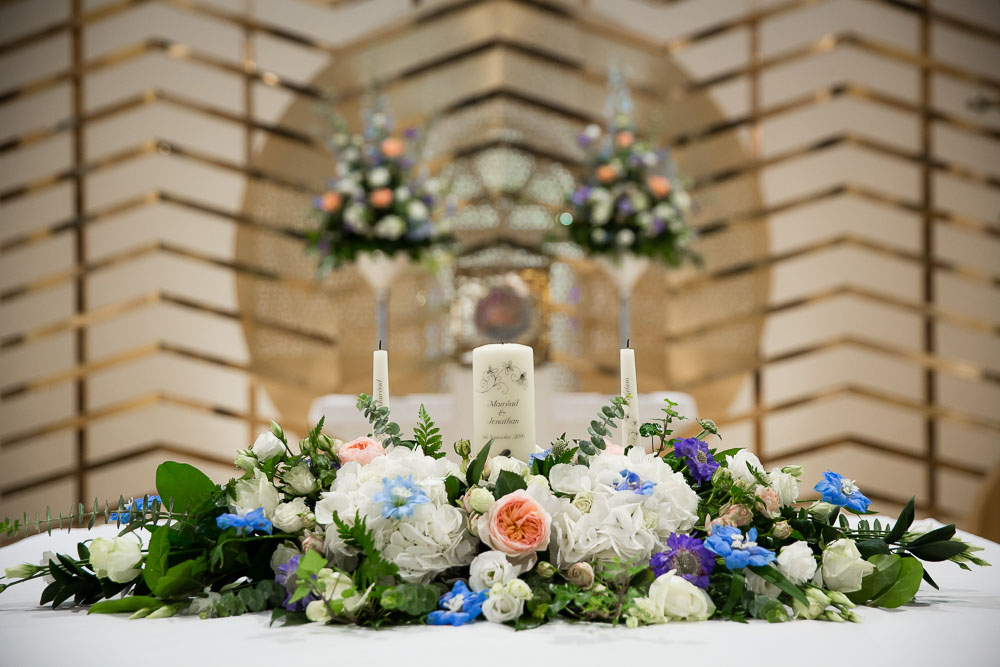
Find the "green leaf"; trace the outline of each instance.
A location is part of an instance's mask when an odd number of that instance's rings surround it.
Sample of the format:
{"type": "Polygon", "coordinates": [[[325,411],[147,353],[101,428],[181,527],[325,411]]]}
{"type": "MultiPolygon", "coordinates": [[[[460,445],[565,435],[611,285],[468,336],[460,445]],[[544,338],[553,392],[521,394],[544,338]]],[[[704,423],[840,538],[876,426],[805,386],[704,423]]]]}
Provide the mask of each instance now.
{"type": "Polygon", "coordinates": [[[495,497],[498,499],[514,491],[527,488],[527,484],[521,475],[507,470],[502,470],[498,477],[495,489],[495,497]]]}
{"type": "Polygon", "coordinates": [[[196,506],[211,496],[217,488],[214,482],[198,469],[190,465],[171,461],[167,461],[159,465],[156,472],[156,485],[158,493],[163,500],[163,505],[170,506],[172,501],[173,512],[182,513],[196,506]]]}
{"type": "Polygon", "coordinates": [[[107,600],[101,601],[94,604],[88,609],[88,614],[100,614],[131,613],[143,609],[147,609],[158,608],[164,604],[155,598],[147,596],[131,596],[126,598],[107,600]]]}
{"type": "Polygon", "coordinates": [[[918,591],[923,573],[923,565],[914,558],[901,558],[899,574],[896,579],[887,589],[872,600],[871,605],[889,608],[896,608],[910,601],[918,591]]]}
{"type": "Polygon", "coordinates": [[[741,599],[744,589],[745,581],[745,577],[738,572],[733,572],[730,584],[730,591],[726,602],[720,613],[724,617],[728,616],[734,608],[737,602],[741,599]]]}
{"type": "Polygon", "coordinates": [[[208,570],[208,563],[205,555],[195,559],[184,561],[168,569],[157,581],[156,587],[151,590],[158,598],[171,598],[178,597],[201,590],[206,584],[203,577],[208,570]]]}
{"type": "Polygon", "coordinates": [[[915,547],[911,545],[907,547],[907,551],[916,557],[922,560],[932,562],[937,562],[946,560],[963,552],[966,545],[960,542],[950,541],[941,541],[920,545],[915,547]]]}
{"type": "Polygon", "coordinates": [[[461,480],[452,475],[449,475],[445,478],[444,483],[449,503],[453,505],[456,503],[461,494],[461,480]]]}
{"type": "Polygon", "coordinates": [[[153,533],[148,546],[148,551],[143,569],[144,581],[150,590],[154,590],[158,581],[167,571],[167,563],[170,549],[169,534],[169,529],[165,526],[158,529],[153,533]]]}
{"type": "Polygon", "coordinates": [[[481,479],[493,440],[491,438],[481,449],[470,463],[466,472],[466,480],[468,487],[475,487],[481,479]]]}
{"type": "Polygon", "coordinates": [[[430,612],[437,608],[438,602],[442,594],[442,587],[433,585],[414,583],[405,583],[397,586],[391,587],[382,592],[380,603],[384,609],[397,610],[412,616],[421,616],[430,612]]]}
{"type": "Polygon", "coordinates": [[[886,541],[880,538],[872,538],[857,542],[856,545],[859,551],[865,559],[877,554],[891,554],[886,541]]]}
{"type": "Polygon", "coordinates": [[[296,572],[296,576],[300,581],[307,580],[314,575],[321,569],[327,566],[328,562],[326,558],[319,553],[313,550],[308,550],[299,560],[296,572]]]}
{"type": "Polygon", "coordinates": [[[861,589],[847,594],[848,598],[857,604],[863,604],[878,596],[890,586],[897,578],[901,568],[902,557],[894,554],[889,555],[877,554],[866,559],[875,566],[874,570],[863,578],[861,589]]]}
{"type": "Polygon", "coordinates": [[[778,570],[774,567],[768,566],[750,566],[749,569],[767,581],[775,585],[783,592],[798,600],[805,605],[809,607],[809,600],[800,588],[791,582],[778,570]]]}

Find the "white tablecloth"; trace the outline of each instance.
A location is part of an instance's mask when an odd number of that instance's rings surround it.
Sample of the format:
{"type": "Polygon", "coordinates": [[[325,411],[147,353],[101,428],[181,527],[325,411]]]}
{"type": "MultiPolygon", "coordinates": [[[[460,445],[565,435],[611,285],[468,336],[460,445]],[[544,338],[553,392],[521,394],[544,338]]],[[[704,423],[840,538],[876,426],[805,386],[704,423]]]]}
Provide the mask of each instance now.
{"type": "MultiPolygon", "coordinates": [[[[191,616],[129,622],[124,616],[88,615],[83,608],[53,610],[36,606],[43,583],[31,581],[0,594],[0,664],[12,667],[32,665],[137,666],[265,665],[362,667],[435,665],[452,667],[544,665],[548,667],[599,665],[666,667],[777,665],[835,665],[839,667],[913,665],[948,667],[1000,664],[1000,545],[963,533],[963,538],[986,547],[983,557],[999,566],[964,572],[951,563],[933,563],[928,566],[942,591],[923,586],[915,601],[900,610],[859,609],[864,621],[860,624],[799,621],[773,625],[758,621],[742,624],[731,622],[677,623],[631,630],[596,624],[554,623],[539,629],[516,633],[508,627],[481,622],[460,627],[406,627],[381,630],[334,626],[268,627],[269,614],[250,614],[234,618],[201,620],[191,616]]],[[[77,540],[111,533],[108,526],[93,531],[34,536],[0,550],[0,568],[39,560],[43,549],[74,553],[77,540]]]]}

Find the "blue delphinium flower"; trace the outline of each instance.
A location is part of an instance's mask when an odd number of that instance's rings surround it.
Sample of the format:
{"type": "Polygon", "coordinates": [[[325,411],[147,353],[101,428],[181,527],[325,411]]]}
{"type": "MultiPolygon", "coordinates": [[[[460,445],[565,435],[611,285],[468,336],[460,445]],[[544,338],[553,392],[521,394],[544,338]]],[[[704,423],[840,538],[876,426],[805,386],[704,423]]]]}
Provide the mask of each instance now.
{"type": "Polygon", "coordinates": [[[678,575],[703,589],[707,589],[709,582],[709,576],[715,566],[715,555],[705,547],[702,541],[691,536],[672,533],[667,540],[668,551],[655,554],[651,558],[650,565],[657,577],[671,570],[675,570],[678,575]]]}
{"type": "Polygon", "coordinates": [[[228,513],[220,515],[216,520],[217,525],[221,530],[225,530],[229,528],[234,528],[239,536],[256,531],[271,534],[273,530],[272,522],[266,518],[262,507],[243,514],[236,514],[228,513]]]}
{"type": "Polygon", "coordinates": [[[529,465],[533,462],[537,460],[542,460],[547,459],[551,452],[551,447],[540,452],[532,453],[529,456],[529,465]]]}
{"type": "Polygon", "coordinates": [[[775,553],[756,544],[757,534],[756,528],[751,528],[745,537],[738,528],[727,526],[716,526],[713,530],[713,534],[705,539],[705,547],[716,554],[723,557],[727,568],[731,570],[740,569],[749,565],[756,566],[763,566],[775,560],[775,553]]]}
{"type": "Polygon", "coordinates": [[[640,479],[639,475],[626,469],[620,472],[622,479],[614,488],[619,491],[630,490],[639,495],[647,496],[653,494],[653,487],[657,484],[650,481],[644,481],[640,479]]]}
{"type": "Polygon", "coordinates": [[[856,512],[866,512],[871,503],[870,499],[863,495],[854,481],[846,478],[835,472],[828,471],[823,474],[824,479],[815,485],[814,490],[820,493],[824,502],[850,509],[856,512]]]}
{"type": "Polygon", "coordinates": [[[298,581],[296,574],[301,555],[295,555],[285,563],[277,567],[275,581],[286,589],[286,596],[284,602],[282,603],[283,607],[291,611],[304,611],[308,604],[318,598],[314,593],[310,593],[304,597],[294,602],[289,602],[297,587],[298,581]]]}
{"type": "Polygon", "coordinates": [[[709,451],[707,443],[694,438],[677,440],[674,447],[675,455],[684,460],[694,480],[700,484],[710,481],[719,466],[709,451]]]}
{"type": "Polygon", "coordinates": [[[488,596],[488,591],[474,592],[469,589],[464,581],[459,580],[454,585],[451,591],[443,595],[438,603],[442,610],[435,610],[428,614],[426,623],[436,625],[448,625],[459,626],[473,621],[479,616],[483,604],[488,596]]]}
{"type": "Polygon", "coordinates": [[[151,505],[154,500],[162,504],[161,498],[157,495],[151,495],[146,497],[134,498],[126,505],[123,512],[113,512],[108,515],[108,521],[120,521],[127,524],[131,517],[131,510],[143,510],[148,507],[147,500],[151,505]]]}
{"type": "Polygon", "coordinates": [[[429,498],[424,492],[413,480],[412,475],[405,476],[400,475],[393,479],[386,477],[382,479],[383,490],[373,497],[374,501],[382,504],[382,517],[398,520],[405,517],[412,517],[414,509],[417,505],[429,502],[429,498]]]}

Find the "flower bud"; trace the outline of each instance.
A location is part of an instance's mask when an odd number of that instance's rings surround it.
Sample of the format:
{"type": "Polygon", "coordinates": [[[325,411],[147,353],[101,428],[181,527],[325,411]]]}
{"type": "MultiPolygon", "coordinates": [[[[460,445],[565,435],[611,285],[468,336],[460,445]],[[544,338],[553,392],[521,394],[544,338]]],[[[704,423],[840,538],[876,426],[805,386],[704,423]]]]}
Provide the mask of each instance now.
{"type": "Polygon", "coordinates": [[[31,576],[35,574],[40,570],[39,566],[27,563],[22,564],[11,567],[5,569],[5,576],[9,579],[23,579],[31,576]]]}
{"type": "Polygon", "coordinates": [[[698,421],[698,422],[702,429],[709,434],[718,435],[718,428],[714,421],[709,419],[702,419],[698,421]]]}
{"type": "Polygon", "coordinates": [[[847,620],[851,622],[858,623],[862,622],[861,616],[852,611],[847,611],[846,616],[847,620]]]}
{"type": "Polygon", "coordinates": [[[792,534],[792,528],[786,520],[780,520],[774,524],[772,534],[777,539],[786,539],[792,534]]]}
{"type": "Polygon", "coordinates": [[[629,615],[626,619],[626,627],[633,629],[637,628],[639,625],[639,618],[633,615],[629,615]]]}
{"type": "Polygon", "coordinates": [[[583,562],[578,562],[571,566],[567,573],[567,578],[570,583],[580,588],[587,589],[594,583],[594,572],[592,567],[589,563],[583,562]]]}
{"type": "Polygon", "coordinates": [[[171,605],[165,605],[148,614],[146,618],[151,619],[168,618],[173,616],[177,613],[175,607],[171,605]]]}
{"type": "Polygon", "coordinates": [[[308,529],[314,528],[316,524],[316,520],[314,512],[308,512],[300,517],[304,527],[308,529]]]}
{"type": "Polygon", "coordinates": [[[845,619],[838,613],[832,610],[825,612],[824,616],[828,620],[837,623],[844,623],[845,619]]]}
{"type": "Polygon", "coordinates": [[[829,591],[828,596],[832,603],[838,606],[850,609],[856,606],[845,594],[839,591],[829,591]]]}
{"type": "Polygon", "coordinates": [[[153,610],[149,607],[145,607],[135,611],[129,616],[127,620],[137,620],[145,618],[151,614],[153,610]]]}
{"type": "Polygon", "coordinates": [[[808,513],[816,520],[827,522],[835,511],[839,509],[837,506],[824,502],[817,502],[808,508],[808,513]]]}
{"type": "Polygon", "coordinates": [[[460,440],[454,443],[454,449],[457,455],[463,459],[467,459],[471,454],[471,442],[468,440],[460,440]]]}
{"type": "Polygon", "coordinates": [[[258,465],[258,459],[248,450],[238,450],[238,454],[234,462],[236,467],[248,471],[254,470],[258,465]]]}
{"type": "Polygon", "coordinates": [[[813,601],[823,605],[824,608],[830,604],[830,599],[824,592],[817,588],[809,587],[805,589],[805,596],[813,601]]]}
{"type": "Polygon", "coordinates": [[[555,567],[551,563],[547,561],[540,561],[536,567],[536,573],[541,577],[546,579],[550,578],[554,575],[555,571],[555,567]]]}
{"type": "Polygon", "coordinates": [[[727,467],[719,466],[713,475],[712,480],[713,484],[718,484],[732,479],[732,473],[727,467]]]}
{"type": "Polygon", "coordinates": [[[580,493],[573,498],[572,505],[582,513],[586,514],[591,510],[593,501],[591,493],[580,493]]]}
{"type": "Polygon", "coordinates": [[[517,577],[507,584],[507,591],[512,595],[517,598],[526,600],[531,598],[533,595],[531,588],[527,583],[517,577]]]}
{"type": "Polygon", "coordinates": [[[475,487],[466,492],[468,511],[480,514],[487,512],[493,504],[494,500],[493,494],[486,489],[481,487],[475,487]]]}
{"type": "Polygon", "coordinates": [[[743,527],[749,525],[753,518],[753,513],[746,505],[740,504],[735,504],[720,508],[720,518],[731,522],[738,527],[743,527]]]}
{"type": "Polygon", "coordinates": [[[794,465],[788,465],[781,468],[781,472],[792,475],[797,478],[801,478],[803,471],[802,466],[794,465]]]}
{"type": "Polygon", "coordinates": [[[323,552],[325,536],[322,532],[316,532],[314,533],[307,529],[301,541],[302,552],[305,553],[311,550],[321,553],[323,552]]]}

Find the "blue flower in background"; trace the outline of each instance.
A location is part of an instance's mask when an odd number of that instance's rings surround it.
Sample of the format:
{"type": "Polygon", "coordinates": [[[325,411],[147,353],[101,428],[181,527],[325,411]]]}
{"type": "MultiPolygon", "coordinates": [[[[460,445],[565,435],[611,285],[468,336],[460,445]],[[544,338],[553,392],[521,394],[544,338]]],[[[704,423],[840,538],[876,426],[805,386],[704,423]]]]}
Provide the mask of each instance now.
{"type": "Polygon", "coordinates": [[[225,530],[229,528],[234,528],[239,536],[256,531],[271,534],[273,530],[272,522],[266,518],[261,507],[242,515],[229,513],[220,515],[216,520],[217,525],[221,530],[225,530]]]}
{"type": "Polygon", "coordinates": [[[108,521],[120,521],[127,524],[131,517],[131,509],[142,510],[148,508],[147,501],[150,505],[154,500],[162,504],[161,498],[157,495],[152,495],[139,498],[133,498],[129,503],[125,505],[125,512],[113,512],[108,515],[108,521]]]}
{"type": "Polygon", "coordinates": [[[854,481],[846,478],[832,471],[828,471],[823,474],[823,480],[815,485],[814,490],[820,493],[823,501],[831,504],[850,509],[856,512],[866,512],[871,503],[870,499],[863,495],[854,481]]]}
{"type": "Polygon", "coordinates": [[[756,528],[751,528],[745,537],[738,528],[727,526],[716,526],[713,530],[713,534],[705,539],[705,547],[716,554],[723,557],[727,568],[731,570],[741,569],[749,565],[754,566],[763,566],[775,560],[775,553],[756,544],[757,534],[756,528]]]}
{"type": "Polygon", "coordinates": [[[537,460],[541,461],[542,460],[547,459],[551,452],[551,447],[540,452],[534,453],[529,454],[529,465],[533,462],[537,460]]]}
{"type": "Polygon", "coordinates": [[[650,560],[650,565],[657,577],[671,570],[675,570],[678,575],[703,589],[707,589],[709,584],[709,576],[716,564],[714,553],[706,549],[702,541],[691,536],[672,533],[667,540],[668,548],[665,552],[654,554],[650,560]]]}
{"type": "Polygon", "coordinates": [[[626,469],[619,472],[623,480],[616,485],[615,489],[619,491],[630,490],[639,495],[647,496],[652,494],[653,488],[657,483],[641,480],[637,474],[626,469]]]}
{"type": "Polygon", "coordinates": [[[412,517],[415,506],[429,502],[429,498],[419,486],[414,483],[411,475],[404,476],[400,475],[393,479],[386,477],[382,479],[383,490],[373,497],[374,502],[382,504],[382,517],[398,520],[405,517],[412,517]]]}
{"type": "Polygon", "coordinates": [[[474,592],[469,589],[464,581],[459,580],[454,585],[451,591],[443,595],[438,603],[442,609],[431,612],[428,616],[426,623],[434,625],[448,625],[459,626],[473,621],[479,616],[483,604],[488,596],[488,591],[474,592]]]}
{"type": "Polygon", "coordinates": [[[719,466],[709,451],[707,443],[694,438],[675,440],[675,455],[684,460],[694,480],[700,484],[710,481],[719,466]]]}

